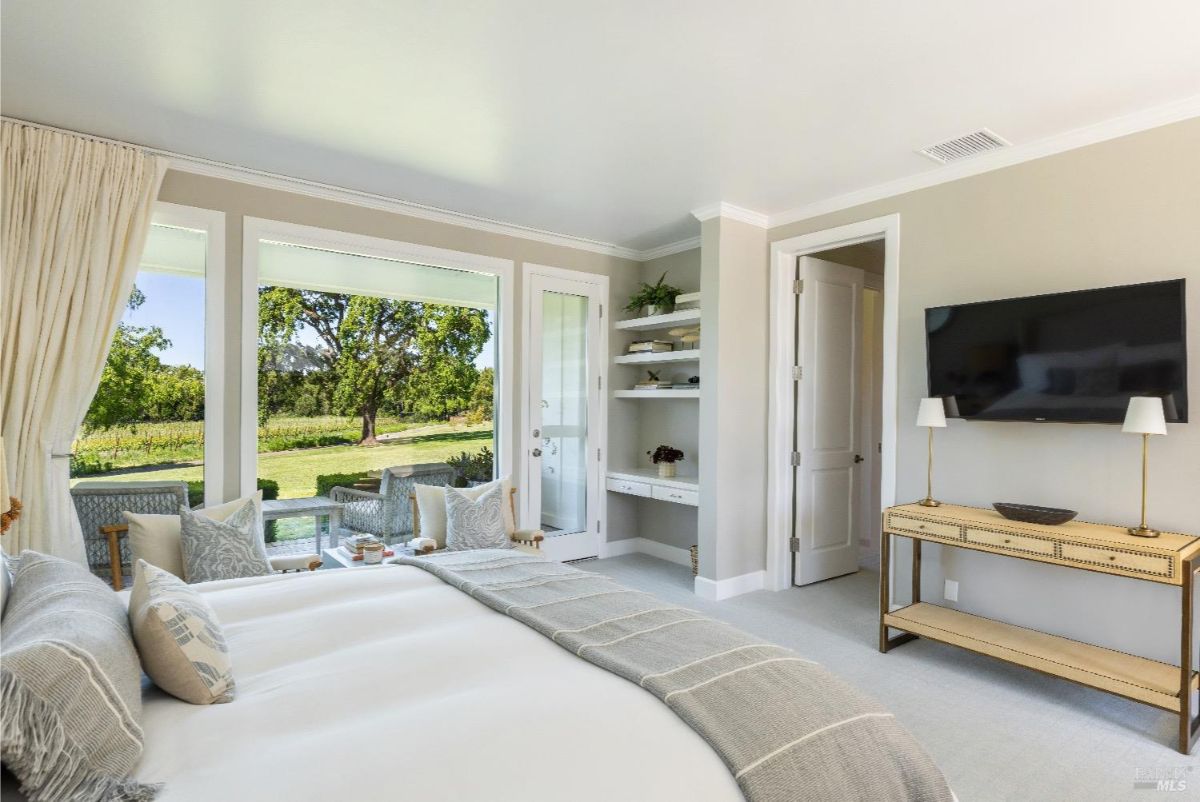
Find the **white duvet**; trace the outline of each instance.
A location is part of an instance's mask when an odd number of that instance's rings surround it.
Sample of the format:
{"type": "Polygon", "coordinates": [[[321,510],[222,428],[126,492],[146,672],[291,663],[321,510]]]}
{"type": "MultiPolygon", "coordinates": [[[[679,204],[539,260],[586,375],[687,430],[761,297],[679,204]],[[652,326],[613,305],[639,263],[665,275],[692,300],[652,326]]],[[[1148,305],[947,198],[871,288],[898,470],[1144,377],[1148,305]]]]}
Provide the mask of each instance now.
{"type": "Polygon", "coordinates": [[[196,585],[215,609],[229,642],[237,685],[236,700],[224,705],[193,706],[151,688],[144,707],[145,752],[135,776],[142,780],[166,782],[161,801],[190,800],[448,800],[579,801],[686,800],[698,802],[742,800],[738,787],[714,750],[650,693],[571,654],[525,626],[484,606],[418,568],[380,565],[196,585]]]}

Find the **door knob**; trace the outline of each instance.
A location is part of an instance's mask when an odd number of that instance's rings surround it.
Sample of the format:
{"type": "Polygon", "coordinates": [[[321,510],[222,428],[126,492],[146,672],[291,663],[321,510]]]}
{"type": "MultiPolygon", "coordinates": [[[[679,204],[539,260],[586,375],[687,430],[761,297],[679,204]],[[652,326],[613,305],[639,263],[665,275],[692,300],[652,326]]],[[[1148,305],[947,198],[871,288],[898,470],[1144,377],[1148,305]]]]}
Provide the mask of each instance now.
{"type": "Polygon", "coordinates": [[[533,457],[542,457],[542,450],[539,448],[534,448],[531,453],[533,457]]]}
{"type": "Polygon", "coordinates": [[[860,455],[856,454],[853,460],[855,464],[860,463],[864,461],[864,457],[860,455]]]}

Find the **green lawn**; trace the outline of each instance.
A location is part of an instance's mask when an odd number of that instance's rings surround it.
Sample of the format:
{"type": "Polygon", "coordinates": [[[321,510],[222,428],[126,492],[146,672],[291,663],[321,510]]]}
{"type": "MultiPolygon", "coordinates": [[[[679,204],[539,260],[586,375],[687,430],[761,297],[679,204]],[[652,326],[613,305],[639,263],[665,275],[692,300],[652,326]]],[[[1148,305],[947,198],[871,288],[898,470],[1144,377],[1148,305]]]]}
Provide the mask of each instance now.
{"type": "MultiPolygon", "coordinates": [[[[279,482],[279,498],[295,498],[316,495],[316,475],[376,470],[398,465],[441,461],[463,451],[474,452],[485,446],[492,447],[492,426],[489,422],[477,425],[439,424],[421,428],[406,434],[404,442],[384,443],[374,447],[333,446],[282,452],[260,453],[258,457],[258,477],[279,482]]],[[[167,467],[159,470],[118,471],[81,477],[71,481],[113,479],[142,480],[146,481],[176,479],[191,481],[203,479],[202,466],[167,467]]]]}

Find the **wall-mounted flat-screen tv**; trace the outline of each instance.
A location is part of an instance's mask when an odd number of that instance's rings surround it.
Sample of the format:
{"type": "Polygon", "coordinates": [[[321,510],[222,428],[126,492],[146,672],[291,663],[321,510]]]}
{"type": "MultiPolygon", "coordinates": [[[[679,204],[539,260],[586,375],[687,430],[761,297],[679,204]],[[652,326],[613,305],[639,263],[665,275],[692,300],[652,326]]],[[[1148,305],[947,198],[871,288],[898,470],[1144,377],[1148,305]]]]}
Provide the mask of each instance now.
{"type": "Polygon", "coordinates": [[[931,308],[925,309],[929,394],[946,398],[947,414],[976,420],[1121,423],[1130,396],[1162,396],[1168,422],[1188,421],[1184,279],[931,308]]]}

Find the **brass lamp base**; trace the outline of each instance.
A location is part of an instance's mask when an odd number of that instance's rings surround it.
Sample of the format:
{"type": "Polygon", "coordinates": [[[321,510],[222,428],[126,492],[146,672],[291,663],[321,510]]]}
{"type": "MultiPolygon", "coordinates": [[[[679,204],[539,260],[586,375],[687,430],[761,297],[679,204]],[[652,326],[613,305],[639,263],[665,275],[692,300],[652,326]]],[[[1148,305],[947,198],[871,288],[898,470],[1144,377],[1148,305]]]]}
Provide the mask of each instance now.
{"type": "Polygon", "coordinates": [[[928,507],[937,507],[941,506],[941,502],[935,500],[927,496],[926,498],[918,502],[921,506],[928,507]]]}
{"type": "Polygon", "coordinates": [[[1131,535],[1148,538],[1154,538],[1159,536],[1160,532],[1142,525],[1138,527],[1131,527],[1127,528],[1127,532],[1131,535]]]}

